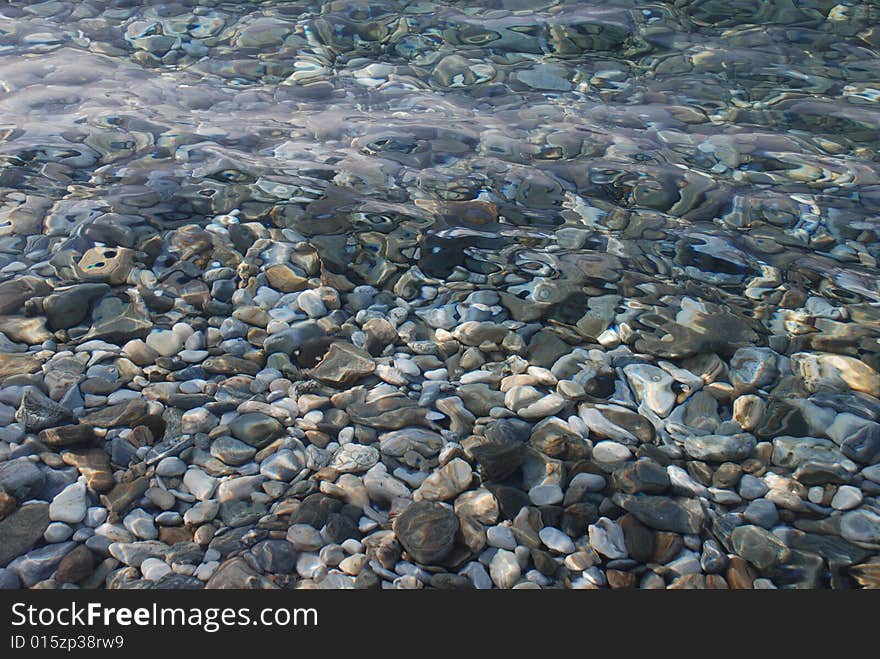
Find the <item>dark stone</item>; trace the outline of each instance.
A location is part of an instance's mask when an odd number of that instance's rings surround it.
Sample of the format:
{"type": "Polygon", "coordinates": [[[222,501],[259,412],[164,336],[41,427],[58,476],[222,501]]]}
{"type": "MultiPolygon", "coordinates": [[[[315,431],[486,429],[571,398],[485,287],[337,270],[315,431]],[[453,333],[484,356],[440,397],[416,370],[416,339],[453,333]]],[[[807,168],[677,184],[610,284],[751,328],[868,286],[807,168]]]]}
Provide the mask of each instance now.
{"type": "MultiPolygon", "coordinates": [[[[206,588],[205,584],[195,577],[181,574],[169,573],[147,587],[151,589],[176,591],[185,590],[200,590],[206,588]]],[[[152,582],[146,581],[147,585],[152,582]]]]}
{"type": "Polygon", "coordinates": [[[241,557],[233,557],[222,563],[205,585],[205,589],[273,589],[277,588],[271,581],[260,575],[241,557]]]}
{"type": "Polygon", "coordinates": [[[143,496],[149,486],[149,479],[141,477],[129,482],[122,482],[117,484],[106,494],[101,495],[100,499],[103,505],[113,514],[120,516],[126,513],[131,506],[143,496]]]}
{"type": "Polygon", "coordinates": [[[857,429],[857,430],[843,440],[841,444],[841,452],[846,456],[856,462],[864,464],[873,464],[880,456],[880,424],[876,423],[869,423],[857,429]]]}
{"type": "Polygon", "coordinates": [[[686,534],[696,534],[700,532],[704,517],[704,513],[699,501],[691,499],[644,495],[636,496],[620,494],[615,494],[612,499],[614,503],[632,514],[644,524],[651,528],[686,534]]]}
{"type": "Polygon", "coordinates": [[[254,412],[241,415],[233,420],[229,427],[230,433],[236,438],[258,449],[265,447],[284,432],[284,428],[281,423],[272,417],[258,412],[254,412]]]}
{"type": "Polygon", "coordinates": [[[577,502],[565,507],[560,523],[561,530],[571,537],[579,537],[585,534],[589,525],[595,522],[599,517],[599,512],[596,506],[588,502],[577,502]]]}
{"type": "Polygon", "coordinates": [[[523,465],[525,455],[523,443],[506,442],[502,444],[496,443],[489,443],[474,447],[470,451],[479,466],[484,481],[502,481],[509,477],[523,465]]]}
{"type": "Polygon", "coordinates": [[[134,398],[124,402],[112,405],[86,415],[81,419],[81,423],[102,428],[110,428],[120,426],[132,427],[143,424],[148,419],[148,404],[143,398],[134,398]]]}
{"type": "Polygon", "coordinates": [[[630,557],[644,564],[650,562],[655,550],[655,535],[653,531],[639,521],[636,517],[631,514],[626,514],[618,520],[620,526],[623,532],[626,546],[630,557]]]}
{"type": "Polygon", "coordinates": [[[381,587],[381,580],[377,574],[372,569],[367,566],[365,566],[356,577],[354,587],[359,590],[380,589],[381,587]]]}
{"type": "Polygon", "coordinates": [[[48,397],[41,391],[34,387],[27,387],[23,393],[20,405],[15,415],[15,419],[29,432],[34,432],[60,425],[72,419],[72,413],[64,406],[48,397]]]}
{"type": "Polygon", "coordinates": [[[661,493],[669,487],[670,480],[665,468],[650,459],[641,459],[634,462],[629,462],[615,471],[612,476],[612,481],[616,490],[631,494],[641,493],[654,494],[661,493]]]}
{"type": "Polygon", "coordinates": [[[111,290],[110,284],[102,283],[83,283],[66,289],[55,292],[44,299],[43,306],[49,327],[53,330],[66,329],[79,325],[88,318],[92,304],[111,290]]]}
{"type": "Polygon", "coordinates": [[[762,572],[769,570],[790,557],[790,550],[780,539],[765,529],[752,525],[746,525],[735,528],[731,535],[731,544],[734,552],[749,562],[762,572]]]}
{"type": "Polygon", "coordinates": [[[426,564],[434,564],[444,559],[452,550],[459,523],[451,508],[437,503],[423,501],[413,503],[394,520],[394,531],[401,544],[416,562],[426,564]]]}
{"type": "Polygon", "coordinates": [[[0,522],[0,567],[4,567],[11,561],[19,556],[28,552],[40,541],[49,524],[48,510],[50,506],[46,503],[26,504],[0,522]]]}
{"type": "Polygon", "coordinates": [[[491,443],[524,443],[530,440],[532,429],[532,425],[525,421],[518,419],[498,419],[489,422],[485,428],[484,435],[491,443]]]}
{"type": "Polygon", "coordinates": [[[35,297],[44,295],[52,290],[48,282],[43,278],[28,276],[18,276],[0,283],[0,315],[16,314],[27,301],[35,297]]]}
{"type": "Polygon", "coordinates": [[[299,524],[307,524],[312,526],[317,529],[321,529],[328,521],[330,514],[337,513],[341,510],[343,505],[341,501],[332,497],[319,493],[315,493],[308,496],[302,501],[299,507],[290,517],[290,525],[299,524]]]}
{"type": "Polygon", "coordinates": [[[359,539],[361,535],[358,529],[357,521],[344,514],[330,513],[324,528],[324,532],[330,541],[335,543],[340,544],[345,540],[350,538],[359,539]]]}
{"type": "Polygon", "coordinates": [[[180,541],[171,545],[169,549],[165,554],[164,559],[168,564],[178,563],[182,564],[197,565],[201,563],[204,557],[204,550],[197,543],[190,541],[180,541]]]}
{"type": "Polygon", "coordinates": [[[94,554],[84,545],[79,545],[62,559],[58,566],[55,576],[55,581],[59,583],[77,583],[90,576],[94,571],[94,554]]]}
{"type": "Polygon", "coordinates": [[[267,510],[265,504],[241,500],[230,500],[221,503],[219,514],[224,524],[232,528],[245,526],[254,524],[262,517],[266,514],[267,510]]]}
{"type": "Polygon", "coordinates": [[[73,424],[44,429],[38,433],[38,438],[43,444],[53,447],[64,447],[81,445],[88,445],[94,443],[96,437],[92,426],[87,424],[73,424]]]}
{"type": "Polygon", "coordinates": [[[474,589],[473,583],[466,577],[461,575],[446,573],[440,573],[432,576],[430,582],[431,587],[442,590],[467,590],[474,589]]]}
{"type": "Polygon", "coordinates": [[[46,476],[28,457],[21,457],[0,463],[0,486],[10,495],[20,501],[25,501],[34,497],[42,491],[46,482],[46,476]]]}
{"type": "Polygon", "coordinates": [[[504,485],[488,485],[487,488],[495,497],[498,502],[501,519],[513,520],[522,508],[530,505],[530,501],[526,493],[516,488],[504,485]]]}
{"type": "Polygon", "coordinates": [[[559,569],[559,565],[550,553],[540,549],[531,549],[531,556],[537,570],[543,575],[549,577],[553,577],[559,569]]]}
{"type": "Polygon", "coordinates": [[[252,548],[251,552],[261,569],[266,573],[273,573],[288,574],[294,571],[297,557],[297,553],[291,544],[285,540],[278,540],[270,539],[258,543],[252,548]]]}

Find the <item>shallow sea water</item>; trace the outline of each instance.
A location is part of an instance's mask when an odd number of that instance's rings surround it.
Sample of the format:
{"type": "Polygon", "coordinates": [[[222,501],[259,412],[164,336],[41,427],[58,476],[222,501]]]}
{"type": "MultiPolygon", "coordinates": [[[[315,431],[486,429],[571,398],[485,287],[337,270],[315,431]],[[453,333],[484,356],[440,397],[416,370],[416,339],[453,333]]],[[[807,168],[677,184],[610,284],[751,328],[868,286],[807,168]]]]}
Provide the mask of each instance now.
{"type": "MultiPolygon", "coordinates": [[[[761,386],[770,410],[754,431],[760,442],[816,431],[793,399],[834,396],[837,413],[862,405],[868,419],[880,418],[876,370],[880,371],[880,231],[880,2],[826,0],[709,0],[574,2],[547,0],[491,0],[487,2],[219,1],[136,2],[104,0],[13,2],[0,5],[0,283],[27,276],[70,282],[78,259],[94,245],[143,249],[153,265],[140,284],[154,294],[197,298],[208,290],[186,266],[247,268],[236,226],[255,222],[313,250],[325,275],[389,292],[423,311],[459,302],[475,291],[492,291],[511,319],[540,325],[573,346],[626,343],[637,354],[699,372],[710,353],[728,359],[739,347],[768,347],[796,366],[761,386]],[[846,373],[857,359],[869,372],[846,373]]],[[[88,336],[89,324],[69,331],[71,342],[88,336]]],[[[658,436],[671,443],[674,434],[658,420],[658,436]]],[[[282,249],[262,262],[289,258],[282,249]]]]}

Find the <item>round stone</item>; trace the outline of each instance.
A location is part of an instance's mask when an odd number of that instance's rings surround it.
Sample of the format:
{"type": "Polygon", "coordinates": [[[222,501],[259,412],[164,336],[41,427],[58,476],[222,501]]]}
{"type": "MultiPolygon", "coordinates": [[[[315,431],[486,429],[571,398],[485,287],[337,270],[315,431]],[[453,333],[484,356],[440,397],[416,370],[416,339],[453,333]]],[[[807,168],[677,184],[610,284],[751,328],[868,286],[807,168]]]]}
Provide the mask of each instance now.
{"type": "Polygon", "coordinates": [[[394,531],[401,544],[416,562],[427,564],[433,564],[445,558],[452,550],[459,523],[452,509],[442,504],[424,501],[411,504],[394,520],[394,531]]]}

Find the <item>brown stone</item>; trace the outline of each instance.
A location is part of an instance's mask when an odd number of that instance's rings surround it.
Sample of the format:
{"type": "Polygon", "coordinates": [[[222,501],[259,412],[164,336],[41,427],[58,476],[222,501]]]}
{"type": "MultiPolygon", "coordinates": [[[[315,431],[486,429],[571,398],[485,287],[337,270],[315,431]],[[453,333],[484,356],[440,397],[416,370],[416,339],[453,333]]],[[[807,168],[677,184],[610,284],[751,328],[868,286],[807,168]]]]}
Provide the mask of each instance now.
{"type": "Polygon", "coordinates": [[[726,580],[731,589],[752,589],[755,577],[755,573],[746,560],[738,556],[730,556],[728,567],[725,574],[726,580]]]}
{"type": "Polygon", "coordinates": [[[74,549],[63,558],[60,563],[55,574],[55,581],[58,583],[76,583],[90,576],[94,571],[94,555],[86,546],[81,544],[74,549]]]}
{"type": "Polygon", "coordinates": [[[254,376],[260,371],[260,367],[257,363],[243,358],[226,355],[214,357],[210,357],[204,360],[201,365],[208,373],[217,373],[229,375],[235,375],[240,374],[254,376]]]}
{"type": "Polygon", "coordinates": [[[305,289],[308,285],[308,280],[295,272],[290,266],[283,264],[276,264],[265,269],[265,276],[270,287],[281,292],[287,293],[299,291],[305,289]]]}
{"type": "Polygon", "coordinates": [[[17,504],[16,499],[0,488],[0,521],[7,517],[15,508],[17,504]]]}
{"type": "Polygon", "coordinates": [[[63,447],[90,444],[94,443],[95,439],[95,435],[93,427],[87,424],[74,424],[50,428],[40,431],[37,438],[45,445],[53,447],[63,447]]]}
{"type": "Polygon", "coordinates": [[[702,590],[706,589],[706,583],[705,576],[701,574],[686,574],[675,579],[668,587],[668,589],[691,589],[702,590]]]}
{"type": "Polygon", "coordinates": [[[354,384],[359,380],[375,371],[376,365],[369,353],[349,343],[336,342],[332,344],[322,360],[313,370],[312,375],[315,379],[325,384],[339,388],[348,387],[354,384]]]}
{"type": "Polygon", "coordinates": [[[95,247],[86,251],[76,265],[75,271],[78,278],[83,281],[104,282],[114,285],[120,285],[126,283],[129,274],[134,264],[134,251],[123,247],[95,247]]]}
{"type": "Polygon", "coordinates": [[[4,379],[11,376],[32,373],[41,369],[41,362],[31,354],[7,353],[0,353],[0,379],[4,379]]]}
{"type": "Polygon", "coordinates": [[[30,276],[20,276],[0,283],[0,314],[14,314],[31,298],[47,294],[52,290],[51,286],[42,278],[30,276]]]}
{"type": "Polygon", "coordinates": [[[13,341],[30,345],[37,345],[53,338],[53,334],[46,326],[46,319],[42,317],[27,318],[19,316],[2,316],[0,319],[0,331],[13,341]]]}
{"type": "Polygon", "coordinates": [[[674,559],[680,552],[683,546],[683,542],[680,535],[671,532],[661,531],[655,532],[655,546],[651,562],[659,564],[665,564],[674,559]]]}
{"type": "Polygon", "coordinates": [[[121,516],[145,493],[149,486],[149,481],[146,477],[141,477],[129,482],[124,482],[116,484],[108,493],[100,497],[102,504],[113,514],[121,516]]]}
{"type": "Polygon", "coordinates": [[[140,425],[133,428],[127,438],[130,443],[135,447],[150,446],[154,444],[155,438],[149,427],[142,425],[140,425]]]}
{"type": "Polygon", "coordinates": [[[193,535],[191,530],[183,526],[173,527],[163,527],[165,526],[159,528],[159,540],[169,545],[173,545],[179,542],[193,542],[193,535]]]}
{"type": "Polygon", "coordinates": [[[110,457],[104,450],[97,448],[65,451],[61,456],[64,463],[76,467],[85,478],[89,488],[96,492],[105,492],[114,487],[115,482],[110,463],[110,457]]]}
{"type": "Polygon", "coordinates": [[[712,589],[725,590],[729,589],[727,582],[723,576],[715,574],[706,575],[706,589],[712,589]]]}
{"type": "Polygon", "coordinates": [[[106,407],[86,415],[80,421],[97,427],[106,428],[121,426],[133,427],[142,424],[148,416],[148,405],[142,398],[134,398],[127,401],[106,407]]]}
{"type": "Polygon", "coordinates": [[[636,577],[634,573],[611,569],[606,570],[606,576],[609,586],[613,589],[630,589],[635,587],[636,583],[636,577]]]}

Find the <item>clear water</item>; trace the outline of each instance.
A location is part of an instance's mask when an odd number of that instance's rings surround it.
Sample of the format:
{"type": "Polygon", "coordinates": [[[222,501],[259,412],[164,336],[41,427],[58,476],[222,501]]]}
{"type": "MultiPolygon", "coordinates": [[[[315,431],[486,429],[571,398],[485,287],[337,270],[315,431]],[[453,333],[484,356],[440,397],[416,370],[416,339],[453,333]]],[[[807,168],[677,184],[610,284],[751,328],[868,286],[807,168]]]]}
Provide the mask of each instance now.
{"type": "MultiPolygon", "coordinates": [[[[64,281],[69,264],[120,227],[120,245],[140,247],[185,225],[224,227],[254,221],[314,247],[325,272],[391,292],[421,309],[456,301],[474,290],[493,290],[514,319],[548,327],[572,344],[590,346],[609,329],[642,354],[696,368],[701,354],[731,355],[740,346],[769,346],[783,356],[820,352],[848,356],[880,371],[880,318],[877,258],[880,251],[880,2],[826,0],[677,0],[673,2],[513,0],[482,2],[152,2],[52,0],[2,3],[0,20],[0,282],[28,274],[64,281]]],[[[765,389],[772,408],[758,439],[805,432],[791,401],[842,387],[838,379],[808,391],[785,373],[765,389]]],[[[170,268],[182,252],[163,246],[152,289],[181,291],[180,271],[170,268]]],[[[205,253],[198,267],[236,266],[241,259],[231,245],[205,253]]]]}

